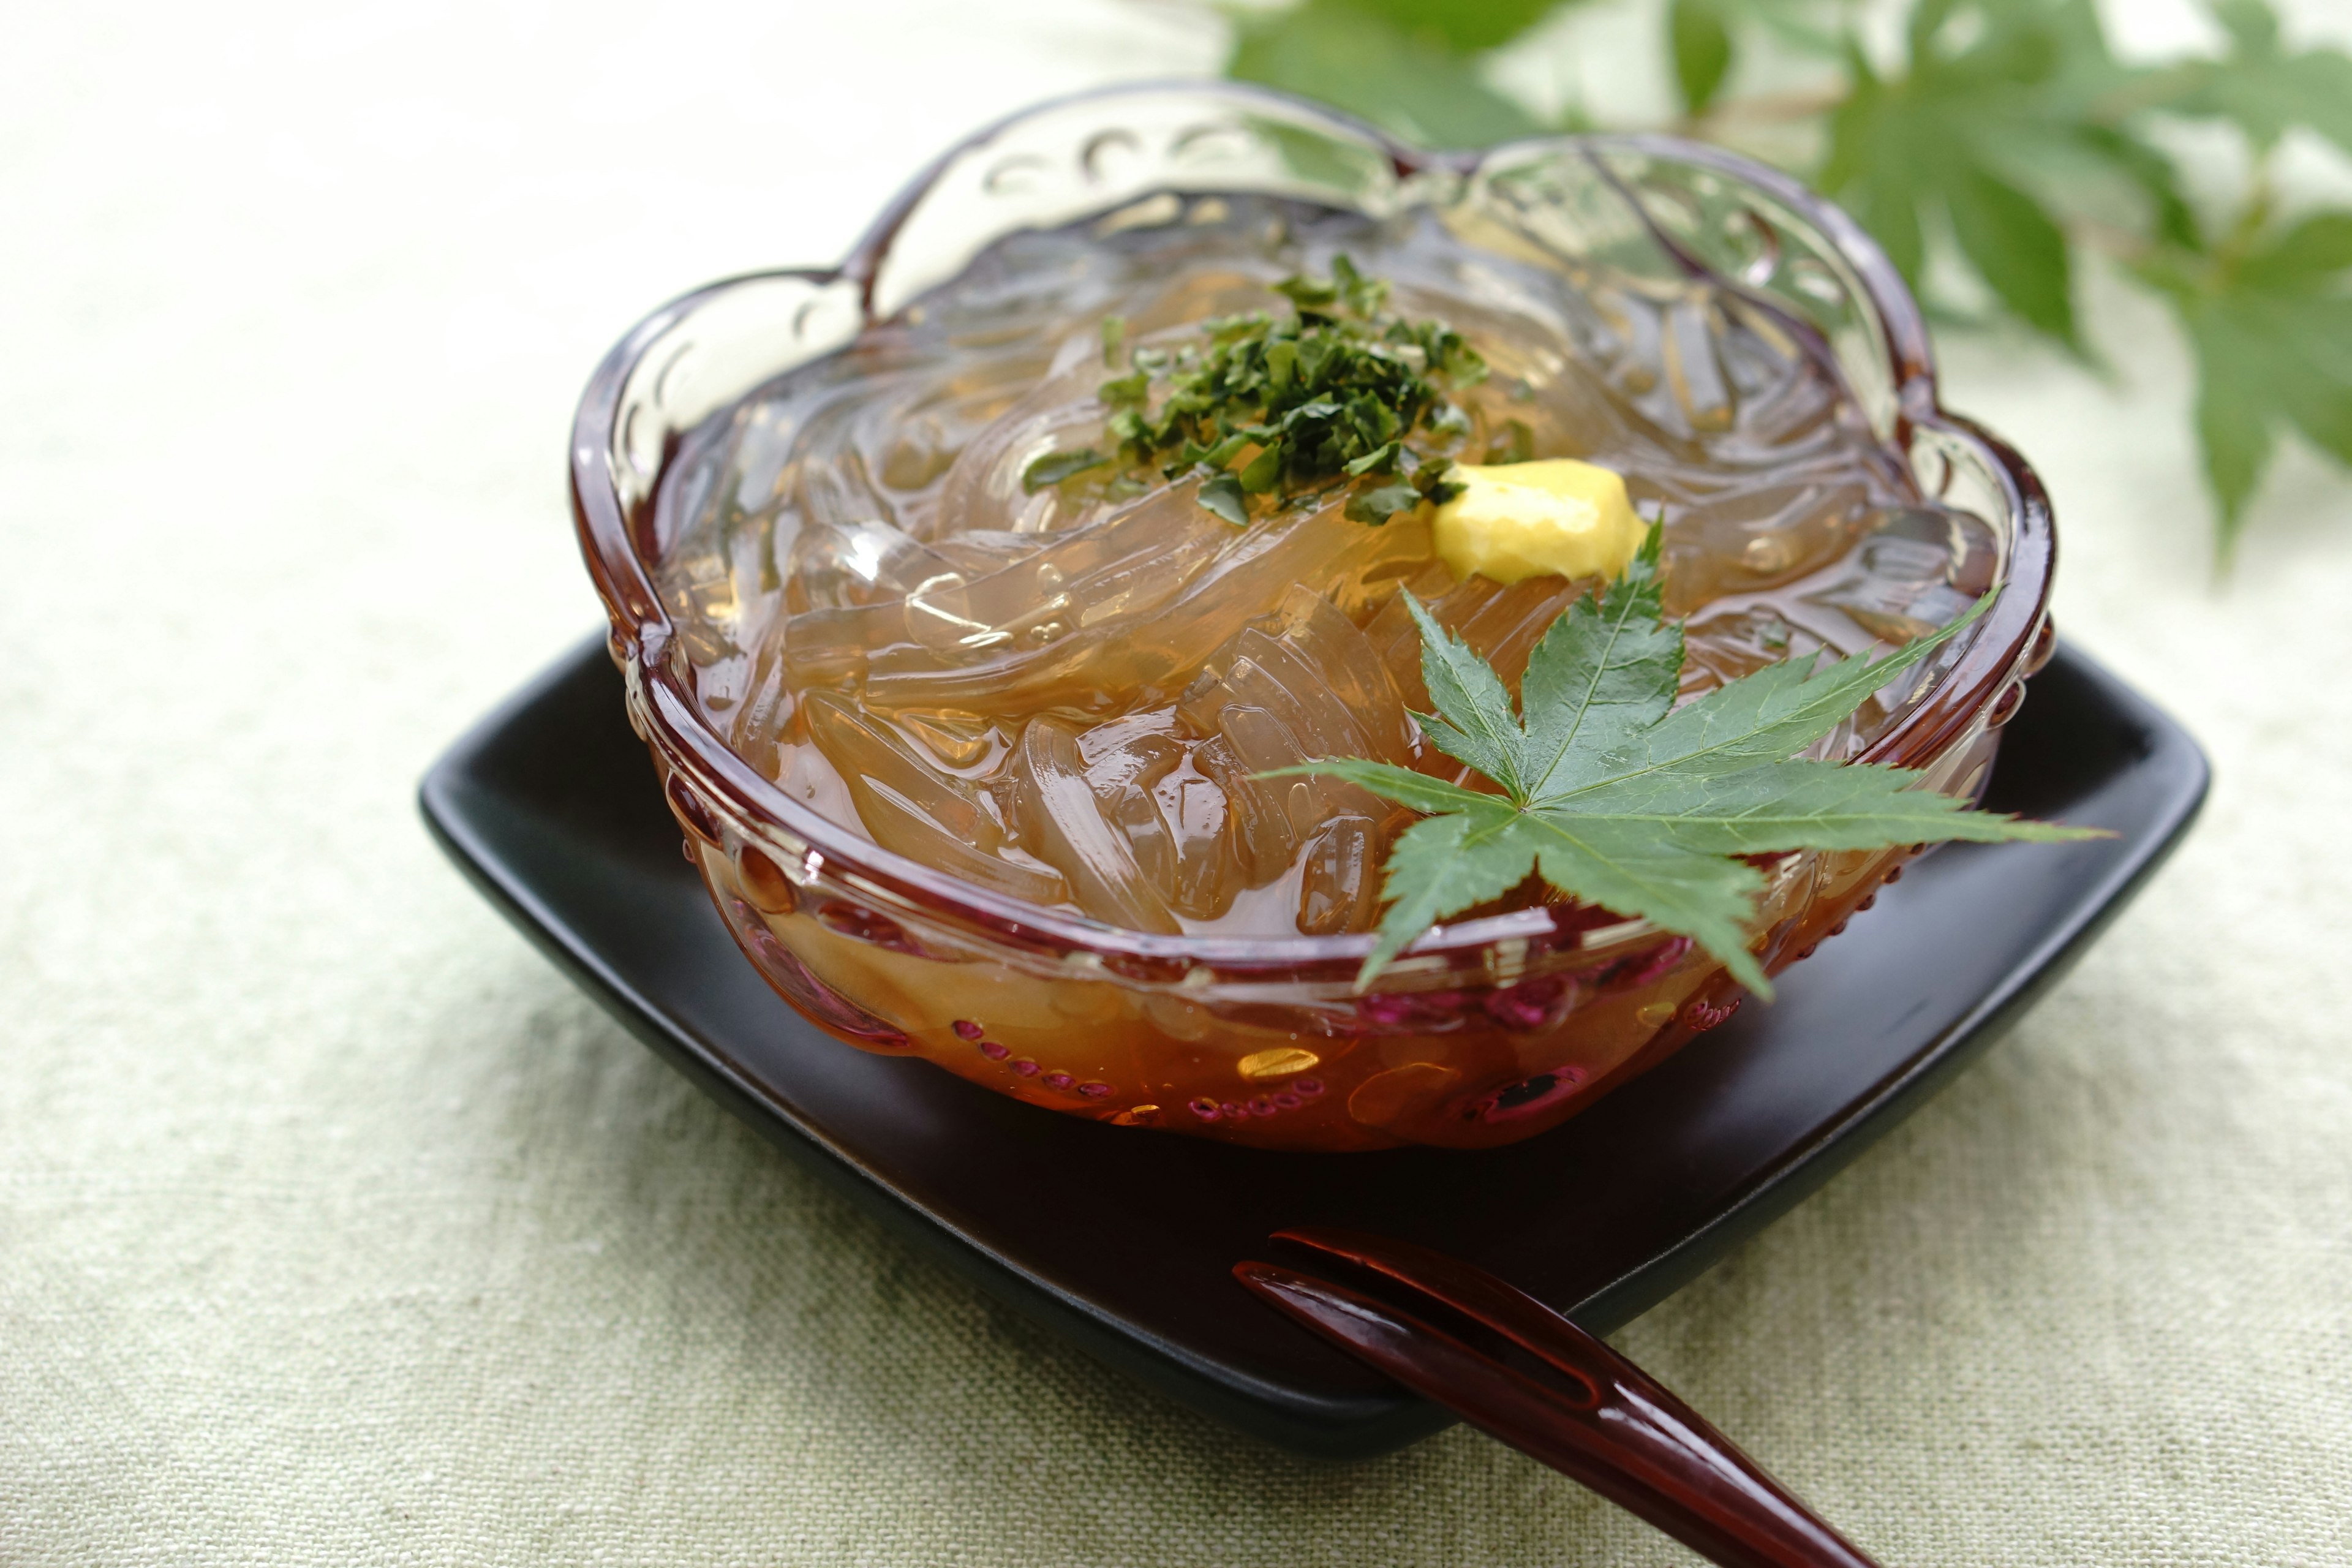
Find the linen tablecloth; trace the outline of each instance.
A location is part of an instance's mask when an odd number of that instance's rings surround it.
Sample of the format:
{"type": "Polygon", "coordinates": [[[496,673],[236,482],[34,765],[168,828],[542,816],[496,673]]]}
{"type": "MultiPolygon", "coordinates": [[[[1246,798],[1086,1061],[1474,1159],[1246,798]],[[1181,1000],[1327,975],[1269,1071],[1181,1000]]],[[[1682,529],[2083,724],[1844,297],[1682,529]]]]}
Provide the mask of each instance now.
{"type": "MultiPolygon", "coordinates": [[[[723,272],[837,256],[888,190],[954,135],[1027,100],[1102,80],[1215,68],[1215,25],[1171,8],[1094,3],[622,6],[401,4],[26,6],[11,14],[0,111],[0,1563],[1654,1563],[1688,1559],[1556,1475],[1460,1428],[1375,1463],[1322,1467],[1253,1445],[1118,1378],[920,1258],[708,1103],[571,987],[445,865],[415,819],[413,785],[442,744],[596,622],[561,491],[572,400],[605,344],[653,302],[723,272]]],[[[2344,1028],[2351,957],[2352,484],[2297,447],[2264,489],[2234,575],[2214,580],[2179,338],[2148,301],[2095,273],[2083,299],[2113,374],[2094,379],[2019,336],[1956,337],[1946,349],[1951,402],[2020,440],[2049,477],[2062,521],[2061,626],[2189,723],[2218,764],[2212,802],[2189,845],[2063,985],[1978,1068],[1759,1241],[1623,1331],[1618,1341],[1889,1563],[2322,1564],[2352,1559],[2352,1051],[2344,1028]]],[[[2352,34],[2343,4],[2304,21],[2352,34]]]]}

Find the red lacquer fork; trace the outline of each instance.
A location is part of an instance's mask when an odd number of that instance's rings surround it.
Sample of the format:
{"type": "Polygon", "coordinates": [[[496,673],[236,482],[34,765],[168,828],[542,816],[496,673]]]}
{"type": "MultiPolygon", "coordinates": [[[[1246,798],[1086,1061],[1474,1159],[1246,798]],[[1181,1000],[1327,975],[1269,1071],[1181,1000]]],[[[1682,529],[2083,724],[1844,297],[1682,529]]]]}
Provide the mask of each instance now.
{"type": "Polygon", "coordinates": [[[1438,1252],[1379,1237],[1318,1227],[1280,1231],[1274,1237],[1335,1258],[1498,1335],[1542,1365],[1518,1367],[1419,1315],[1360,1290],[1276,1264],[1248,1260],[1234,1267],[1235,1278],[1264,1300],[1419,1394],[1637,1515],[1724,1568],[1876,1568],[1873,1563],[1691,1408],[1598,1339],[1495,1276],[1438,1252]]]}

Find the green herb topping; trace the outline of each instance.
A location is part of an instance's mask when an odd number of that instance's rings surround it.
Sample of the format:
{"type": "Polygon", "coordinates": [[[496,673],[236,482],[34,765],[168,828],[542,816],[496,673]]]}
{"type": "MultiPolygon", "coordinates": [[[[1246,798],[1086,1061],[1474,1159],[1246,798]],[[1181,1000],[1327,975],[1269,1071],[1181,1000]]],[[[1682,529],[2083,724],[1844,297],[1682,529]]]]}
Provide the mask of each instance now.
{"type": "Polygon", "coordinates": [[[1048,486],[1061,483],[1079,474],[1102,466],[1108,459],[1092,447],[1078,450],[1049,452],[1032,461],[1024,469],[1023,477],[1024,488],[1031,491],[1048,486]]]}
{"type": "MultiPolygon", "coordinates": [[[[1347,516],[1376,524],[1426,500],[1443,502],[1460,489],[1444,477],[1450,464],[1412,447],[1443,444],[1468,431],[1470,422],[1446,395],[1484,379],[1486,363],[1454,330],[1435,320],[1408,321],[1387,310],[1388,283],[1364,277],[1340,254],[1328,280],[1297,275],[1272,285],[1292,306],[1281,320],[1257,311],[1204,321],[1205,346],[1134,348],[1128,372],[1103,381],[1097,396],[1112,412],[1105,426],[1122,469],[1154,468],[1171,480],[1196,468],[1211,471],[1200,491],[1201,505],[1231,523],[1245,524],[1252,495],[1283,499],[1370,477],[1395,477],[1350,499],[1347,516]]],[[[1091,450],[1045,453],[1024,469],[1024,485],[1033,490],[1100,466],[1107,459],[1091,450]]],[[[1105,363],[1116,366],[1126,327],[1115,319],[1104,323],[1105,363]]]]}
{"type": "Polygon", "coordinates": [[[1790,759],[1832,731],[1868,698],[1979,618],[1990,596],[1938,631],[1882,658],[1801,659],[1770,666],[1675,708],[1685,643],[1681,624],[1662,618],[1659,528],[1654,525],[1634,561],[1602,594],[1580,598],[1553,624],[1531,654],[1522,685],[1522,716],[1488,663],[1405,595],[1423,637],[1423,672],[1439,714],[1418,716],[1429,741],[1501,787],[1502,795],[1484,794],[1401,767],[1360,759],[1325,759],[1275,773],[1334,775],[1427,815],[1399,837],[1387,857],[1383,898],[1391,902],[1357,982],[1359,990],[1437,921],[1505,895],[1536,871],[1560,892],[1693,939],[1761,997],[1772,991],[1743,929],[1766,879],[1745,857],[1799,849],[1854,850],[1951,839],[2062,841],[2105,835],[1971,810],[1959,799],[1918,786],[1919,773],[1893,767],[1790,759]]]}

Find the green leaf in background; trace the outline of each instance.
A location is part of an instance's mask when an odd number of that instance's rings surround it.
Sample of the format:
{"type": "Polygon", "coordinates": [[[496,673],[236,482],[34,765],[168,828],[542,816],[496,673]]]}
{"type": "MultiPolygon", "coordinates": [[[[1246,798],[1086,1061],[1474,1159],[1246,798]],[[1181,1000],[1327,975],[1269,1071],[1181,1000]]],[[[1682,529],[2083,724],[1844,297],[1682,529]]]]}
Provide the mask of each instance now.
{"type": "Polygon", "coordinates": [[[1844,37],[1854,6],[1851,0],[1735,0],[1740,18],[1759,24],[1780,44],[1799,53],[1832,60],[1844,53],[1844,37]]]}
{"type": "Polygon", "coordinates": [[[2159,103],[2172,113],[2224,119],[2240,126],[2259,151],[2267,151],[2290,129],[2305,126],[2352,153],[2352,58],[2332,48],[2290,52],[2282,46],[2277,17],[2262,0],[2221,0],[2211,8],[2231,37],[2231,51],[2221,60],[2191,63],[2166,74],[2173,89],[2159,103]]]}
{"type": "Polygon", "coordinates": [[[1542,128],[1527,110],[1486,85],[1470,61],[1443,46],[1449,34],[1433,23],[1430,32],[1407,31],[1384,13],[1445,9],[1408,5],[1401,0],[1309,0],[1295,8],[1241,20],[1226,74],[1323,100],[1424,147],[1475,147],[1533,134],[1542,128]]]}
{"type": "Polygon", "coordinates": [[[2265,246],[2240,258],[2237,268],[2240,282],[2252,287],[2297,295],[2328,291],[2352,266],[2352,213],[2326,212],[2305,218],[2265,246]]]}
{"type": "Polygon", "coordinates": [[[1402,33],[1421,37],[1454,53],[1475,53],[1506,45],[1559,6],[1560,0],[1349,0],[1350,8],[1384,21],[1402,33]]]}
{"type": "Polygon", "coordinates": [[[2071,240],[2036,185],[2050,173],[2095,170],[2144,185],[2149,174],[2110,130],[2086,118],[2089,105],[2129,82],[2130,73],[2114,60],[2089,0],[1922,0],[1909,16],[1907,72],[1880,75],[1856,45],[1847,57],[1852,92],[1830,117],[1830,147],[1818,178],[1825,191],[1847,204],[1916,286],[1926,266],[1928,235],[1941,219],[1975,272],[2006,309],[2042,332],[2080,351],[2072,303],[2073,265],[2071,240]]]}
{"type": "Polygon", "coordinates": [[[2033,198],[1979,166],[1958,170],[1943,195],[1958,245],[1979,275],[2012,311],[2035,329],[2075,347],[2077,336],[2070,296],[2072,271],[2066,237],[2055,221],[2033,198]]]}
{"type": "Polygon", "coordinates": [[[2142,196],[2146,210],[2143,221],[2130,226],[2129,232],[2151,233],[2160,244],[2194,248],[2201,247],[2199,226],[2169,160],[2156,148],[2116,126],[2093,123],[2083,128],[2084,142],[2142,196]]]}
{"type": "Polygon", "coordinates": [[[2270,458],[2278,427],[2288,426],[2339,461],[2352,466],[2352,214],[2326,212],[2210,258],[2171,252],[2143,265],[2140,275],[2167,295],[2195,350],[2200,379],[2195,419],[2208,476],[2221,510],[2220,553],[2226,563],[2242,525],[2244,508],[2270,458]]]}
{"type": "Polygon", "coordinates": [[[1772,991],[1744,930],[1765,877],[1743,858],[1792,849],[1855,849],[1955,839],[2058,841],[2099,835],[1970,810],[1962,800],[1920,787],[1920,774],[1897,768],[1790,759],[1832,731],[1868,698],[1972,623],[1990,601],[1883,659],[1801,659],[1769,667],[1675,708],[1685,643],[1681,625],[1662,618],[1658,575],[1662,531],[1654,524],[1633,563],[1601,594],[1580,598],[1549,627],[1530,656],[1523,685],[1524,718],[1485,658],[1434,621],[1407,590],[1403,601],[1422,631],[1423,679],[1441,714],[1417,716],[1433,743],[1499,785],[1501,795],[1478,792],[1411,770],[1362,759],[1322,759],[1270,774],[1333,775],[1427,815],[1399,837],[1386,859],[1383,898],[1391,902],[1357,982],[1360,989],[1435,921],[1503,896],[1537,873],[1561,893],[1696,940],[1759,996],[1772,991]]]}
{"type": "Polygon", "coordinates": [[[1664,0],[1666,42],[1677,89],[1687,119],[1701,119],[1714,106],[1736,62],[1742,32],[1753,28],[1768,36],[1783,52],[1831,61],[1842,61],[1848,48],[1848,31],[1854,7],[1850,0],[1664,0]]]}
{"type": "Polygon", "coordinates": [[[1729,23],[1727,0],[1671,0],[1668,12],[1668,34],[1677,85],[1685,111],[1694,116],[1702,114],[1712,105],[1728,73],[1733,58],[1733,42],[1729,23]]]}

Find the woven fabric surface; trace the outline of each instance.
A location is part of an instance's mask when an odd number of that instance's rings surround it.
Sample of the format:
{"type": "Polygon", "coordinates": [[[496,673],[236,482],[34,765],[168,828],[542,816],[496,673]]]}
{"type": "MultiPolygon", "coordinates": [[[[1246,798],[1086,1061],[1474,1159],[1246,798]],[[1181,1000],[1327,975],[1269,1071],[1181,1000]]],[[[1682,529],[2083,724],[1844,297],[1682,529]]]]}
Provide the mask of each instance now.
{"type": "MultiPolygon", "coordinates": [[[[709,276],[837,255],[889,190],[956,134],[1028,100],[1110,79],[1213,69],[1218,35],[1186,12],[1098,3],[625,7],[403,5],[29,7],[13,17],[0,111],[0,617],[11,647],[0,668],[0,1563],[1649,1564],[1688,1557],[1535,1463],[1462,1429],[1366,1465],[1318,1466],[1250,1444],[1122,1381],[913,1254],[698,1096],[575,992],[443,863],[415,817],[413,785],[441,745],[595,622],[560,488],[571,403],[603,347],[649,305],[709,276]]],[[[2352,1562],[2352,1062],[2341,1022],[2352,910],[2344,803],[2352,742],[2352,485],[2297,448],[2265,488],[2235,576],[2213,581],[2179,338],[2147,301],[2094,276],[2084,303],[2117,363],[2103,382],[2014,337],[1958,338],[1946,350],[1951,401],[2020,440],[2053,483],[2065,541],[2057,613],[2067,634],[2182,717],[2216,759],[2213,799],[2191,841],[2066,982],[1979,1066],[1767,1235],[1620,1334],[1618,1342],[1890,1564],[2333,1564],[2352,1562]]],[[[2304,24],[2352,37],[2352,5],[2305,6],[2304,24]]]]}

